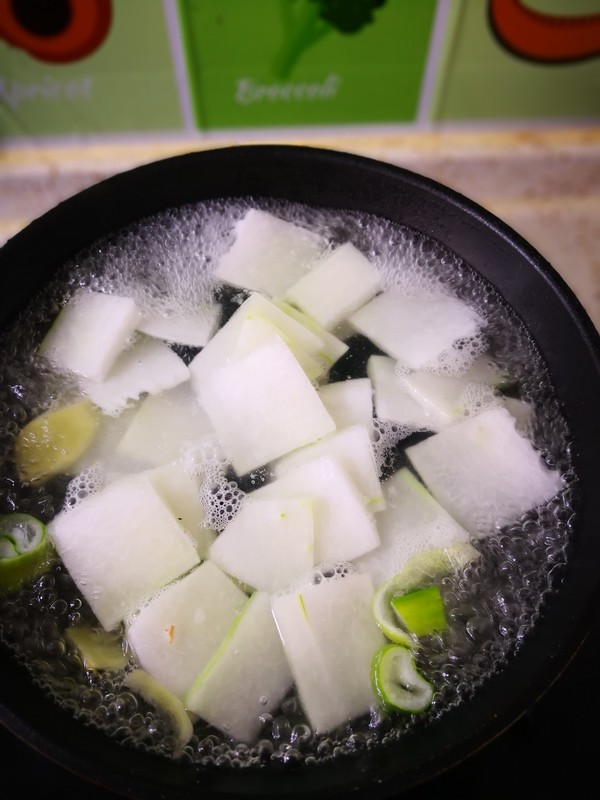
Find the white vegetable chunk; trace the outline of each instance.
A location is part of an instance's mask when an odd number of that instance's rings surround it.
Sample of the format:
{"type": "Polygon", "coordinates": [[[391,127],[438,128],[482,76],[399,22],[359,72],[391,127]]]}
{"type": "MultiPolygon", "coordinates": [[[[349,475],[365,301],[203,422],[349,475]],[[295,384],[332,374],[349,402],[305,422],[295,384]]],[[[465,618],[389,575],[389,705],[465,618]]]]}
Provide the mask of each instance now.
{"type": "Polygon", "coordinates": [[[374,456],[372,442],[368,429],[363,425],[356,425],[331,434],[315,443],[299,449],[278,460],[274,465],[275,477],[283,477],[301,465],[326,455],[337,459],[362,494],[370,510],[376,512],[383,510],[385,504],[374,456]]]}
{"type": "Polygon", "coordinates": [[[269,594],[257,591],[249,600],[209,663],[194,683],[186,698],[187,707],[206,721],[234,739],[249,744],[255,743],[263,724],[261,715],[275,712],[292,684],[293,679],[272,614],[269,594]]]}
{"type": "Polygon", "coordinates": [[[267,498],[308,497],[313,498],[315,564],[324,561],[353,560],[378,546],[379,538],[373,515],[366,507],[365,499],[339,461],[331,456],[322,456],[299,466],[282,477],[248,495],[245,502],[249,503],[267,498]]]}
{"type": "Polygon", "coordinates": [[[560,473],[547,468],[530,441],[517,432],[514,418],[506,408],[494,408],[485,411],[473,418],[459,422],[407,449],[405,453],[427,487],[442,506],[464,527],[474,536],[488,534],[501,527],[517,520],[527,511],[533,509],[551,499],[558,491],[561,485],[560,473]]]}
{"type": "Polygon", "coordinates": [[[466,416],[473,416],[488,408],[502,406],[502,399],[494,393],[493,388],[485,383],[472,381],[465,377],[438,375],[424,371],[415,371],[405,375],[401,382],[407,391],[433,420],[432,430],[439,430],[462,419],[466,416]]]}
{"type": "Polygon", "coordinates": [[[327,330],[306,314],[280,298],[273,298],[272,302],[282,311],[319,337],[322,341],[322,348],[318,354],[326,363],[330,367],[342,357],[348,351],[349,346],[336,335],[327,330]]]}
{"type": "Polygon", "coordinates": [[[302,277],[285,292],[285,299],[314,319],[326,329],[331,330],[375,296],[380,287],[380,272],[352,243],[348,242],[335,249],[319,261],[302,277]]]}
{"type": "Polygon", "coordinates": [[[428,491],[407,468],[402,468],[382,483],[387,509],[377,517],[381,546],[355,561],[360,571],[369,573],[376,587],[402,570],[413,555],[431,548],[445,548],[458,542],[468,542],[470,538],[468,533],[442,508],[428,491]]]}
{"type": "Polygon", "coordinates": [[[257,318],[270,322],[285,341],[293,342],[295,348],[315,356],[322,352],[324,347],[323,340],[315,333],[279,308],[269,300],[255,291],[242,304],[202,350],[194,358],[189,366],[192,383],[200,399],[205,385],[209,383],[213,373],[235,358],[235,353],[243,326],[247,320],[257,318]]]}
{"type": "Polygon", "coordinates": [[[311,499],[277,498],[244,503],[234,518],[220,534],[210,548],[209,558],[228,574],[257,590],[271,592],[284,588],[314,565],[314,529],[312,503],[311,499]]]}
{"type": "Polygon", "coordinates": [[[115,415],[121,413],[131,401],[137,400],[143,393],[154,394],[172,388],[189,379],[190,375],[188,368],[180,357],[163,342],[145,337],[123,352],[104,381],[100,382],[85,381],[82,387],[86,395],[107,414],[115,415]]]}
{"type": "Polygon", "coordinates": [[[110,631],[137,605],[145,598],[196,565],[199,559],[193,543],[148,478],[134,475],[116,481],[76,504],[74,508],[62,511],[50,523],[48,529],[57,551],[73,579],[104,628],[110,631]]]}
{"type": "Polygon", "coordinates": [[[141,667],[182,700],[199,674],[206,666],[247,601],[245,593],[213,563],[207,561],[148,600],[136,616],[127,621],[126,637],[141,667]]]}
{"type": "Polygon", "coordinates": [[[334,430],[335,426],[319,398],[317,392],[289,349],[280,338],[276,338],[243,357],[217,370],[205,384],[202,391],[203,404],[225,453],[238,474],[243,474],[287,453],[312,442],[334,430]]]}
{"type": "Polygon", "coordinates": [[[150,336],[164,340],[168,342],[195,347],[204,347],[215,333],[219,322],[222,309],[220,304],[216,303],[199,309],[197,313],[167,317],[159,314],[151,314],[145,315],[137,326],[137,330],[150,336]]]}
{"type": "Polygon", "coordinates": [[[154,468],[144,473],[170,509],[174,516],[189,534],[195,545],[200,560],[207,559],[209,550],[216,537],[216,532],[208,526],[205,510],[201,498],[201,479],[196,475],[187,473],[182,464],[176,462],[154,468]]]}
{"type": "Polygon", "coordinates": [[[370,378],[357,378],[330,383],[319,387],[319,395],[325,407],[335,423],[338,430],[358,424],[362,424],[370,429],[373,423],[373,388],[370,378]]]}
{"type": "Polygon", "coordinates": [[[266,344],[278,336],[290,350],[312,383],[326,374],[328,368],[324,360],[314,356],[281,332],[271,321],[266,318],[258,316],[248,316],[244,321],[241,327],[238,339],[234,348],[232,356],[235,360],[254,351],[258,346],[266,344]]]}
{"type": "Polygon", "coordinates": [[[116,446],[116,451],[119,455],[150,466],[158,466],[180,458],[186,449],[213,431],[212,426],[206,413],[199,404],[190,381],[185,381],[170,389],[145,397],[136,410],[116,446]]]}
{"type": "Polygon", "coordinates": [[[272,611],[284,650],[304,711],[311,727],[318,733],[326,732],[333,729],[346,720],[349,714],[342,689],[336,675],[330,670],[323,651],[323,644],[318,640],[309,623],[304,607],[303,596],[299,591],[272,597],[272,611]]]}
{"type": "Polygon", "coordinates": [[[235,224],[235,239],[231,247],[220,259],[215,272],[217,279],[245,289],[258,291],[270,296],[280,295],[300,277],[319,256],[326,246],[325,240],[313,232],[261,210],[251,209],[235,224]]]}
{"type": "Polygon", "coordinates": [[[119,443],[128,427],[131,423],[136,412],[136,407],[125,409],[118,417],[103,414],[98,432],[91,445],[82,455],[73,468],[73,474],[76,475],[95,464],[103,464],[104,470],[125,472],[144,468],[145,464],[137,462],[133,464],[128,458],[123,458],[116,452],[119,443]]]}
{"type": "Polygon", "coordinates": [[[374,355],[369,358],[367,364],[367,371],[373,387],[375,413],[378,418],[385,421],[392,421],[406,427],[407,431],[438,431],[438,426],[432,416],[407,391],[396,370],[396,361],[390,357],[374,355]]]}
{"type": "Polygon", "coordinates": [[[374,592],[372,582],[368,574],[350,574],[340,578],[323,580],[317,584],[302,586],[300,590],[272,597],[272,606],[275,619],[299,694],[301,702],[312,728],[319,733],[332,731],[340,725],[369,711],[374,702],[370,679],[370,667],[374,653],[385,641],[376,624],[371,608],[374,592]]]}
{"type": "Polygon", "coordinates": [[[38,353],[59,369],[69,371],[94,381],[104,380],[120,352],[125,348],[139,321],[139,313],[134,301],[129,298],[97,292],[78,290],[59,314],[40,346],[38,353]]]}
{"type": "Polygon", "coordinates": [[[477,312],[461,300],[445,294],[430,294],[422,296],[405,295],[398,287],[393,287],[377,296],[351,316],[349,320],[356,330],[370,339],[383,351],[411,369],[420,369],[436,362],[440,355],[451,348],[457,340],[475,336],[483,325],[484,321],[477,312]]]}

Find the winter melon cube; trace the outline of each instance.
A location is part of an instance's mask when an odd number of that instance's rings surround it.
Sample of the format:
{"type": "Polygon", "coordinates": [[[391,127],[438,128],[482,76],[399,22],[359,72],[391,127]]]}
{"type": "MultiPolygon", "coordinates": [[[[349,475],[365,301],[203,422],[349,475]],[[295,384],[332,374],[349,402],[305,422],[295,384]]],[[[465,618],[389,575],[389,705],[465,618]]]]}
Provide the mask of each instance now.
{"type": "Polygon", "coordinates": [[[285,299],[314,319],[326,329],[331,330],[371,299],[380,288],[380,274],[376,267],[351,243],[347,242],[337,248],[313,265],[314,266],[286,291],[285,299]]]}
{"type": "Polygon", "coordinates": [[[88,397],[107,414],[115,415],[121,413],[130,401],[136,400],[144,393],[154,394],[173,387],[189,379],[190,375],[188,368],[180,357],[163,342],[148,338],[144,338],[122,353],[104,381],[100,382],[85,381],[83,388],[88,397]]]}
{"type": "Polygon", "coordinates": [[[328,368],[324,361],[312,355],[284,334],[267,318],[259,316],[247,316],[241,327],[238,339],[233,350],[233,359],[237,359],[251,352],[259,346],[278,336],[288,347],[310,380],[315,381],[324,375],[328,368]]]}
{"type": "Polygon", "coordinates": [[[267,295],[280,295],[300,277],[319,256],[326,246],[325,240],[320,236],[300,226],[258,209],[251,209],[235,224],[233,245],[219,260],[215,273],[217,279],[242,288],[259,291],[267,295]]]}
{"type": "Polygon", "coordinates": [[[428,491],[407,468],[402,468],[382,483],[387,508],[377,518],[379,536],[381,540],[381,546],[355,561],[359,569],[370,574],[374,584],[378,586],[390,577],[399,573],[414,554],[433,548],[445,548],[457,542],[468,542],[470,538],[468,533],[442,508],[428,491]]]}
{"type": "Polygon", "coordinates": [[[247,496],[245,502],[249,503],[267,498],[308,497],[313,499],[315,563],[323,561],[351,560],[379,546],[379,539],[373,515],[366,507],[365,500],[344,468],[336,458],[326,455],[297,466],[287,474],[253,492],[247,496]]]}
{"type": "Polygon", "coordinates": [[[318,354],[326,363],[330,367],[349,350],[349,346],[337,336],[330,332],[320,325],[313,319],[281,298],[273,298],[272,302],[282,311],[319,337],[322,341],[322,348],[318,354]]]}
{"type": "Polygon", "coordinates": [[[465,528],[474,536],[489,534],[498,528],[518,520],[526,511],[531,510],[551,499],[561,487],[561,477],[558,471],[548,469],[530,441],[517,432],[515,419],[506,408],[492,408],[476,416],[457,423],[407,449],[406,454],[423,481],[440,504],[465,528]]]}
{"type": "Polygon", "coordinates": [[[139,320],[139,313],[134,301],[129,298],[97,292],[78,290],[61,311],[38,349],[38,353],[60,369],[72,372],[94,381],[102,381],[107,375],[119,353],[125,348],[139,320]]]}
{"type": "Polygon", "coordinates": [[[472,416],[488,408],[502,405],[502,400],[488,384],[469,380],[468,377],[458,377],[434,374],[426,371],[414,371],[402,377],[402,384],[405,389],[433,420],[432,430],[438,430],[467,416],[472,416]]]}
{"type": "Polygon", "coordinates": [[[396,361],[390,357],[374,355],[369,358],[367,364],[367,371],[373,386],[375,412],[378,418],[385,421],[393,421],[412,431],[425,430],[437,430],[438,426],[432,417],[407,391],[396,371],[396,361]]]}
{"type": "Polygon", "coordinates": [[[132,420],[136,410],[135,405],[123,411],[119,416],[103,415],[98,408],[100,416],[100,422],[96,436],[88,449],[83,453],[74,466],[73,474],[77,475],[93,465],[102,463],[107,471],[119,471],[123,474],[128,471],[143,469],[147,465],[143,462],[132,463],[131,460],[116,453],[118,444],[132,420]]]}
{"type": "Polygon", "coordinates": [[[221,316],[222,308],[220,304],[216,303],[197,309],[195,314],[178,315],[169,317],[158,314],[145,314],[137,326],[137,330],[150,336],[164,340],[168,342],[195,347],[204,347],[215,333],[221,316]]]}
{"type": "Polygon", "coordinates": [[[202,391],[203,404],[225,453],[238,474],[243,474],[333,431],[335,426],[319,398],[317,392],[289,349],[278,336],[249,354],[217,370],[205,384],[202,391]]]}
{"type": "Polygon", "coordinates": [[[358,424],[361,424],[370,429],[373,423],[373,388],[370,378],[357,378],[330,383],[319,387],[319,395],[325,407],[335,423],[338,430],[358,424]]]}
{"type": "Polygon", "coordinates": [[[283,588],[314,565],[314,543],[312,503],[310,499],[275,498],[244,503],[237,514],[212,544],[209,554],[210,559],[226,572],[254,589],[270,592],[283,588]]]}
{"type": "Polygon", "coordinates": [[[236,338],[236,344],[239,339],[241,329],[247,321],[258,319],[271,324],[284,341],[293,349],[302,350],[309,354],[318,355],[323,348],[323,341],[319,333],[311,329],[304,324],[283,311],[273,302],[257,293],[253,293],[242,305],[234,316],[237,327],[236,338]]]}
{"type": "Polygon", "coordinates": [[[185,381],[170,389],[145,397],[135,412],[116,447],[116,451],[119,455],[141,463],[156,466],[180,458],[187,447],[212,432],[212,426],[205,411],[201,407],[189,381],[185,381]]]}
{"type": "Polygon", "coordinates": [[[363,496],[369,508],[374,512],[382,511],[385,505],[378,473],[374,457],[372,441],[368,429],[363,425],[356,425],[328,435],[315,443],[299,449],[281,458],[273,466],[275,477],[283,477],[299,466],[322,456],[329,455],[338,460],[363,496]]]}
{"type": "Polygon", "coordinates": [[[201,498],[201,479],[196,475],[187,473],[181,463],[175,462],[151,469],[144,473],[177,519],[193,540],[198,554],[201,559],[207,558],[209,549],[216,537],[216,532],[208,526],[205,510],[201,498]]]}
{"type": "Polygon", "coordinates": [[[318,335],[284,312],[269,300],[255,291],[242,304],[226,323],[194,358],[189,366],[193,386],[201,400],[204,386],[210,381],[212,374],[233,359],[235,350],[240,336],[240,332],[246,320],[256,317],[267,320],[275,326],[279,335],[286,340],[294,343],[294,348],[301,349],[311,355],[318,355],[323,349],[323,341],[318,335]]]}
{"type": "Polygon", "coordinates": [[[484,320],[475,310],[457,298],[439,293],[419,296],[404,294],[398,286],[382,292],[348,318],[356,330],[370,339],[382,350],[410,369],[419,369],[436,363],[440,355],[451,348],[456,341],[475,336],[483,326],[484,320]]]}
{"type": "Polygon", "coordinates": [[[257,591],[252,596],[231,627],[218,649],[186,695],[186,705],[193,712],[230,737],[248,744],[253,744],[259,735],[262,726],[261,715],[275,712],[292,684],[292,676],[272,614],[269,594],[257,591]]]}
{"type": "Polygon", "coordinates": [[[138,604],[147,596],[195,566],[199,560],[194,544],[147,477],[133,475],[117,480],[68,509],[59,513],[47,527],[58,553],[75,582],[103,627],[110,631],[138,604]]]}
{"type": "Polygon", "coordinates": [[[170,584],[146,602],[136,615],[127,620],[126,637],[140,666],[182,700],[199,674],[206,666],[247,601],[246,594],[212,562],[207,561],[178,580],[170,584]]]}
{"type": "Polygon", "coordinates": [[[374,700],[370,682],[370,666],[374,653],[385,641],[377,626],[371,609],[374,593],[372,581],[368,575],[348,573],[343,578],[325,579],[316,584],[308,584],[293,592],[274,596],[272,600],[273,613],[299,694],[302,705],[312,727],[318,734],[331,731],[350,720],[369,712],[374,700]]]}
{"type": "Polygon", "coordinates": [[[273,615],[289,666],[305,713],[313,729],[317,732],[326,732],[333,729],[347,718],[348,713],[343,692],[336,675],[331,673],[320,644],[310,625],[305,611],[302,594],[298,592],[274,595],[271,601],[273,615]]]}

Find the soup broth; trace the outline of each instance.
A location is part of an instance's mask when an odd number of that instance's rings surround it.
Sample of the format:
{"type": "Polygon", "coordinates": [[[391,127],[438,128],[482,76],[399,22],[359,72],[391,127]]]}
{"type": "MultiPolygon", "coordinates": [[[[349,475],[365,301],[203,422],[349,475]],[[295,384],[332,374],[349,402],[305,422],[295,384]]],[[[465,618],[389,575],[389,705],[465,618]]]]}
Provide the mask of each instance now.
{"type": "MultiPolygon", "coordinates": [[[[443,578],[441,589],[449,625],[445,631],[427,636],[416,653],[416,665],[435,689],[431,708],[419,715],[384,712],[374,700],[372,711],[326,734],[314,734],[293,688],[274,713],[264,713],[260,738],[253,744],[239,744],[198,718],[192,738],[181,751],[176,745],[170,719],[130,689],[124,681],[126,670],[87,670],[64,632],[84,622],[97,627],[97,620],[60,559],[55,557],[47,572],[15,594],[0,598],[1,641],[28,669],[34,682],[83,723],[100,729],[119,742],[199,765],[248,768],[269,761],[307,765],[329,760],[408,736],[413,727],[430,725],[461,703],[477,701],[477,689],[517,652],[555,594],[576,523],[577,481],[570,459],[570,437],[543,360],[525,327],[496,291],[475,270],[432,239],[382,219],[362,214],[313,208],[256,198],[241,198],[235,201],[205,203],[167,211],[96,243],[67,264],[3,335],[0,357],[1,460],[0,513],[23,512],[49,523],[65,504],[75,505],[102,485],[102,462],[92,462],[73,482],[72,475],[52,479],[38,486],[20,483],[14,465],[14,442],[19,431],[31,417],[78,397],[77,385],[36,356],[36,348],[65,303],[79,287],[133,298],[143,311],[168,316],[193,312],[197,306],[216,301],[223,305],[221,325],[233,314],[249,293],[215,281],[214,271],[220,257],[231,245],[234,224],[250,208],[259,208],[325,236],[331,247],[351,241],[380,271],[382,288],[398,286],[408,293],[442,286],[478,312],[486,320],[482,335],[457,347],[437,367],[438,374],[455,375],[476,353],[485,353],[512,378],[506,393],[525,401],[534,409],[529,436],[548,466],[560,472],[563,487],[550,502],[525,514],[521,519],[473,542],[482,556],[460,573],[443,578]]],[[[233,518],[246,495],[273,479],[267,467],[237,476],[207,441],[193,467],[204,477],[203,494],[208,524],[220,533],[233,518]]],[[[407,463],[406,448],[431,434],[376,418],[372,434],[374,455],[383,480],[407,463]]],[[[341,330],[350,349],[331,369],[328,382],[365,377],[368,357],[378,350],[362,335],[341,330]]],[[[180,345],[175,350],[188,365],[198,349],[180,345]]],[[[333,572],[314,570],[318,580],[336,580],[333,572]]],[[[353,572],[353,563],[337,568],[353,572]]]]}

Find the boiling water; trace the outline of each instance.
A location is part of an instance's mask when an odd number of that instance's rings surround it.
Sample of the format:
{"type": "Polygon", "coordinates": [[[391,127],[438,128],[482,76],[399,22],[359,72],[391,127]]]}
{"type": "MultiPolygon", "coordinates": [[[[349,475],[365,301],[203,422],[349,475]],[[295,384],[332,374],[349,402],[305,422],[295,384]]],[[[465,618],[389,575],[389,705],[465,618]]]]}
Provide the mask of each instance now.
{"type": "MultiPolygon", "coordinates": [[[[124,686],[122,673],[87,671],[62,634],[68,626],[96,621],[59,559],[47,573],[16,596],[0,599],[0,638],[30,671],[32,680],[83,723],[100,728],[120,743],[202,765],[249,767],[273,760],[296,765],[321,762],[398,739],[415,726],[430,725],[460,703],[477,701],[477,688],[520,648],[558,586],[576,519],[577,479],[571,467],[569,435],[543,362],[523,326],[490,285],[455,255],[425,237],[375,217],[242,198],[233,204],[209,203],[166,212],[96,244],[69,263],[4,336],[0,356],[0,513],[26,512],[48,522],[62,507],[95,490],[101,480],[93,469],[69,486],[63,478],[38,487],[22,487],[16,477],[12,456],[16,432],[34,415],[75,395],[77,389],[33,357],[36,346],[67,298],[79,287],[132,296],[143,311],[180,314],[213,299],[223,302],[226,317],[245,299],[245,292],[219,292],[211,276],[218,257],[231,245],[232,225],[250,207],[259,207],[323,234],[333,246],[350,240],[380,268],[383,286],[401,285],[407,293],[443,284],[474,307],[486,320],[485,337],[461,344],[437,367],[440,373],[453,374],[475,353],[485,350],[515,377],[519,396],[531,403],[536,412],[530,435],[549,466],[559,469],[564,478],[564,489],[548,505],[476,544],[483,556],[461,574],[444,580],[442,590],[450,624],[447,632],[427,638],[417,656],[418,667],[436,688],[431,710],[417,717],[386,715],[376,710],[328,735],[314,735],[293,692],[284,700],[276,716],[265,714],[261,740],[253,747],[233,743],[198,720],[192,741],[178,754],[168,721],[124,686]]],[[[242,497],[269,477],[263,470],[253,473],[243,485],[209,454],[205,457],[205,492],[211,523],[220,531],[233,516],[242,497]]],[[[403,449],[422,435],[388,423],[376,422],[373,448],[384,478],[404,464],[403,449]]],[[[365,376],[365,363],[372,350],[361,336],[350,338],[350,351],[332,369],[331,380],[365,376]]],[[[195,352],[180,347],[180,355],[188,362],[195,352]]],[[[318,580],[335,579],[335,571],[317,575],[318,580]]]]}

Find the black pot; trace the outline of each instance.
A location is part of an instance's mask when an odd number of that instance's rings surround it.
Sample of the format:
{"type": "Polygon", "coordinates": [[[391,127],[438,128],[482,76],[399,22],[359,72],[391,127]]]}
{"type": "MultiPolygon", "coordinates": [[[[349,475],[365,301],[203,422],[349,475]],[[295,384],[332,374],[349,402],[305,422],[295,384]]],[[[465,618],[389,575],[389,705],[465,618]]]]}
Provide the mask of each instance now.
{"type": "MultiPolygon", "coordinates": [[[[224,148],[167,159],[112,177],[57,206],[6,243],[0,252],[0,270],[4,289],[0,307],[1,323],[5,326],[64,263],[98,238],[162,210],[202,200],[247,196],[277,198],[318,206],[369,212],[415,229],[447,246],[492,284],[521,318],[546,360],[556,392],[572,434],[574,466],[581,480],[583,502],[571,556],[558,594],[515,658],[476,691],[476,700],[462,704],[425,729],[418,729],[398,742],[313,768],[294,769],[272,763],[256,770],[205,771],[172,763],[139,751],[129,751],[57,708],[32,682],[28,673],[5,652],[0,652],[0,722],[35,751],[78,776],[116,794],[138,798],[245,797],[393,797],[418,787],[462,763],[521,718],[561,674],[588,632],[600,595],[600,503],[598,458],[600,393],[600,345],[598,333],[571,291],[553,269],[527,242],[489,213],[457,193],[409,171],[358,156],[305,147],[260,145],[224,148]]],[[[574,703],[585,704],[584,687],[574,687],[574,703]]]]}

